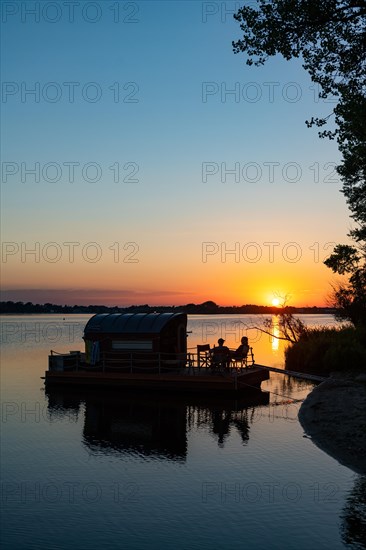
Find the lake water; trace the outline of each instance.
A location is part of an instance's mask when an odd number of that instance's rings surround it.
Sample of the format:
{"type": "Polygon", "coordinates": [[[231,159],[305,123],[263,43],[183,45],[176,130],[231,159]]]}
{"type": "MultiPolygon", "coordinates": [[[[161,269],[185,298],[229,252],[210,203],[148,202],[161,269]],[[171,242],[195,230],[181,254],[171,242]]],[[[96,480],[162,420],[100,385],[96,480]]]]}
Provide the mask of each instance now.
{"type": "MultiPolygon", "coordinates": [[[[262,390],[240,400],[215,401],[207,398],[66,391],[45,392],[42,376],[47,367],[47,357],[51,349],[62,352],[83,349],[82,332],[89,315],[35,315],[31,316],[5,316],[1,318],[2,466],[2,518],[1,533],[3,549],[96,549],[176,549],[264,549],[313,549],[365,548],[365,477],[358,476],[317,448],[305,435],[296,417],[301,401],[312,389],[312,384],[271,372],[271,380],[262,383],[262,390]]],[[[237,347],[243,334],[248,335],[258,363],[275,366],[283,365],[284,343],[258,332],[261,316],[189,316],[189,346],[193,348],[199,343],[215,343],[221,335],[229,347],[237,347]]],[[[308,324],[334,324],[330,316],[302,316],[308,324]]]]}

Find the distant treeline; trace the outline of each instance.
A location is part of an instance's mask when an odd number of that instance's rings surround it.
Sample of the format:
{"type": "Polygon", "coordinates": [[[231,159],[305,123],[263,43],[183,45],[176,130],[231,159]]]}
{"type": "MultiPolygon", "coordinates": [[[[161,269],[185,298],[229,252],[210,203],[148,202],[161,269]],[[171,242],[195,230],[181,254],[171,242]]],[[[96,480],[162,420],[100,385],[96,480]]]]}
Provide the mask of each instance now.
{"type": "Polygon", "coordinates": [[[260,306],[251,304],[239,306],[220,306],[212,301],[207,301],[201,304],[190,304],[179,306],[149,306],[148,304],[131,306],[122,308],[116,306],[112,307],[97,305],[82,306],[78,305],[71,306],[65,305],[64,306],[48,303],[42,305],[29,302],[25,303],[21,302],[4,301],[0,303],[0,313],[5,314],[22,314],[31,313],[46,314],[59,313],[63,314],[104,313],[140,313],[159,312],[159,313],[175,311],[176,312],[184,312],[188,314],[277,314],[285,312],[288,313],[308,313],[317,314],[328,313],[332,314],[335,310],[330,308],[306,307],[302,308],[290,307],[281,308],[270,306],[260,306]]]}

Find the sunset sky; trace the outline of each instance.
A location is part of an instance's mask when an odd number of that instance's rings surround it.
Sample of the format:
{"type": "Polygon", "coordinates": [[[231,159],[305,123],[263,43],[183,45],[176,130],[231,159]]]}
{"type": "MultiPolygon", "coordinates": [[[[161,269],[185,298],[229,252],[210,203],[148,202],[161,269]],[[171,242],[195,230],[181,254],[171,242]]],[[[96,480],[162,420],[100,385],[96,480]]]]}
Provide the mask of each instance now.
{"type": "Polygon", "coordinates": [[[333,170],[340,157],[335,143],[318,139],[316,129],[307,129],[305,119],[331,112],[333,104],[317,98],[317,90],[299,63],[273,58],[261,69],[246,66],[244,55],[233,55],[231,41],[240,37],[240,28],[231,15],[242,2],[143,2],[3,2],[2,75],[2,299],[63,304],[150,305],[198,303],[211,299],[221,305],[271,304],[274,295],[288,295],[291,306],[325,305],[334,276],[322,263],[337,242],[348,243],[346,235],[352,225],[338,177],[333,170]]]}

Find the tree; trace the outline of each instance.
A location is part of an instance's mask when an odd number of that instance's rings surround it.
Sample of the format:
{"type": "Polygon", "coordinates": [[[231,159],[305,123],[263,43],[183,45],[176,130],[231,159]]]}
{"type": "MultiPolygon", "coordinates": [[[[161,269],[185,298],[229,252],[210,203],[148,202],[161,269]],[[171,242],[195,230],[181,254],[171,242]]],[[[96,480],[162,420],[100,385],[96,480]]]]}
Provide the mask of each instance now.
{"type": "Polygon", "coordinates": [[[300,341],[302,339],[306,338],[308,333],[308,329],[304,323],[299,318],[295,318],[291,311],[289,309],[287,305],[290,298],[289,294],[282,295],[279,293],[274,294],[280,303],[279,312],[276,316],[277,318],[277,323],[273,324],[273,318],[267,318],[262,321],[263,327],[254,327],[262,332],[271,336],[271,338],[275,338],[279,340],[284,340],[293,344],[300,341]],[[275,327],[279,329],[279,334],[276,334],[275,327]]]}
{"type": "Polygon", "coordinates": [[[334,250],[333,254],[324,262],[334,273],[345,274],[349,274],[349,282],[346,284],[340,284],[333,287],[332,303],[337,307],[338,312],[336,316],[341,320],[344,319],[349,320],[356,326],[362,325],[366,327],[366,265],[362,256],[355,247],[344,245],[337,245],[334,250]]]}
{"type": "Polygon", "coordinates": [[[335,129],[321,131],[319,135],[332,139],[336,138],[344,160],[337,169],[344,183],[343,190],[356,222],[366,224],[366,130],[365,126],[366,98],[365,50],[366,0],[309,0],[300,2],[295,0],[258,0],[258,8],[248,7],[241,8],[234,17],[239,23],[244,36],[233,44],[234,53],[245,52],[247,56],[246,64],[259,66],[264,64],[269,57],[280,54],[287,60],[301,57],[304,69],[308,71],[313,82],[317,83],[320,89],[319,96],[324,99],[330,96],[338,101],[332,113],[320,118],[312,117],[307,126],[324,126],[334,114],[335,129]]]}
{"type": "Polygon", "coordinates": [[[306,325],[298,318],[294,317],[293,314],[285,310],[278,314],[278,323],[279,335],[275,334],[273,322],[271,318],[267,319],[264,319],[263,324],[264,328],[257,327],[260,331],[270,335],[273,338],[286,341],[294,344],[300,340],[300,338],[305,338],[308,332],[306,325]]]}
{"type": "Polygon", "coordinates": [[[301,57],[304,69],[308,71],[312,81],[319,85],[319,97],[324,99],[330,96],[336,99],[336,105],[332,113],[325,114],[322,118],[313,117],[305,123],[310,127],[315,126],[322,128],[334,117],[333,128],[320,130],[318,136],[336,140],[343,159],[337,169],[342,181],[342,190],[356,225],[349,233],[359,250],[339,244],[325,264],[335,272],[349,274],[349,283],[335,289],[334,298],[343,315],[351,321],[365,319],[366,287],[366,120],[366,58],[365,54],[366,32],[366,0],[306,0],[301,2],[294,0],[258,0],[257,8],[243,6],[234,16],[243,32],[243,37],[232,44],[235,53],[244,52],[247,56],[246,64],[258,66],[263,65],[269,57],[280,54],[287,60],[301,57]],[[351,312],[360,309],[356,316],[351,312]]]}

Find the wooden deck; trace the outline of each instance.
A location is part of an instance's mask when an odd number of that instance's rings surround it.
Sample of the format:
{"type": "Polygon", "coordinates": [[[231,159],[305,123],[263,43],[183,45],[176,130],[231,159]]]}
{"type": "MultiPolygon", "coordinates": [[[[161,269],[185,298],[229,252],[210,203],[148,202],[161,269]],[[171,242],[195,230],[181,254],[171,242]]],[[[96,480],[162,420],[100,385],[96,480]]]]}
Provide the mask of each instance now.
{"type": "Polygon", "coordinates": [[[262,381],[269,379],[269,374],[267,370],[254,366],[240,372],[222,373],[213,373],[208,369],[187,368],[171,373],[159,373],[109,372],[80,370],[68,371],[46,371],[45,376],[45,384],[50,385],[59,385],[70,386],[126,388],[157,390],[169,390],[189,392],[212,392],[216,393],[244,391],[254,387],[259,388],[262,381]]]}

